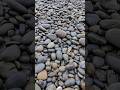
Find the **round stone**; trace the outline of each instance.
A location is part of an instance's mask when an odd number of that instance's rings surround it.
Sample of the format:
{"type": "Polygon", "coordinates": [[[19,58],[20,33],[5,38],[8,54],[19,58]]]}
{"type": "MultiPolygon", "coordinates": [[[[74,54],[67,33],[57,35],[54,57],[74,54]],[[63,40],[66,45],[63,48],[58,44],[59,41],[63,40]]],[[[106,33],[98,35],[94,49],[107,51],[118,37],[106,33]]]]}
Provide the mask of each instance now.
{"type": "Polygon", "coordinates": [[[49,47],[49,49],[54,47],[55,46],[54,42],[50,42],[47,46],[48,49],[49,47]]]}
{"type": "Polygon", "coordinates": [[[66,32],[62,30],[57,30],[56,33],[57,36],[61,38],[62,38],[66,37],[66,32]]]}
{"type": "Polygon", "coordinates": [[[46,80],[48,76],[47,77],[47,72],[48,71],[44,70],[40,72],[39,72],[37,76],[37,79],[40,80],[46,80]]]}

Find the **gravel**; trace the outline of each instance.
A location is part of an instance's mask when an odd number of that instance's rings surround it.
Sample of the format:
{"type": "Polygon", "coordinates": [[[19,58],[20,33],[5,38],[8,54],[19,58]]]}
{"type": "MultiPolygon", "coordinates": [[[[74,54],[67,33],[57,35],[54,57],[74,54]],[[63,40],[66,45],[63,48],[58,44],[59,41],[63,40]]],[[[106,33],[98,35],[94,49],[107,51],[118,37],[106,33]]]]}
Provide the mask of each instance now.
{"type": "Polygon", "coordinates": [[[84,61],[85,55],[85,27],[84,29],[85,23],[84,25],[85,17],[85,1],[83,0],[34,0],[36,1],[36,5],[35,12],[36,12],[35,17],[36,22],[35,25],[35,58],[36,56],[35,63],[36,63],[35,68],[35,80],[37,85],[43,90],[79,90],[83,88],[84,87],[85,71],[85,59],[84,61]]]}

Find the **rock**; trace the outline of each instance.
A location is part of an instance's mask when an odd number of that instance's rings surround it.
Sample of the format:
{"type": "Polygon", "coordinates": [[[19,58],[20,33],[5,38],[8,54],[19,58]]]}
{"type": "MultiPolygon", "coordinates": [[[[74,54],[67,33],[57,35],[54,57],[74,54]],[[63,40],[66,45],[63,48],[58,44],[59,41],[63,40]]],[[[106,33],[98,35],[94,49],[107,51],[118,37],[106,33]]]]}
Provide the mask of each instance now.
{"type": "Polygon", "coordinates": [[[100,57],[96,56],[94,56],[93,59],[93,63],[95,67],[99,68],[103,66],[104,64],[104,59],[100,57]]]}
{"type": "Polygon", "coordinates": [[[49,85],[46,87],[46,90],[56,90],[56,86],[53,84],[49,85]]]}
{"type": "Polygon", "coordinates": [[[56,47],[55,46],[54,42],[50,42],[47,46],[48,49],[52,48],[56,47]]]}
{"type": "Polygon", "coordinates": [[[65,86],[71,86],[75,85],[75,79],[71,78],[70,78],[69,79],[65,81],[65,86]]]}
{"type": "Polygon", "coordinates": [[[62,73],[63,72],[65,71],[65,66],[60,66],[59,69],[62,73]]]}
{"type": "Polygon", "coordinates": [[[53,69],[57,69],[58,65],[57,63],[51,63],[51,65],[53,69]]]}
{"type": "Polygon", "coordinates": [[[120,83],[113,83],[115,84],[111,84],[107,89],[108,90],[120,90],[120,83]]]}
{"type": "Polygon", "coordinates": [[[27,8],[22,5],[16,1],[14,0],[9,0],[11,1],[7,0],[6,1],[7,3],[11,8],[20,13],[28,13],[28,12],[27,8]]]}
{"type": "Polygon", "coordinates": [[[0,75],[1,76],[5,78],[7,77],[8,73],[11,69],[15,68],[15,65],[13,63],[9,63],[5,62],[1,61],[3,62],[0,62],[0,69],[1,67],[0,72],[1,72],[0,75]],[[6,68],[6,66],[7,66],[7,67],[6,68]]]}
{"type": "Polygon", "coordinates": [[[61,38],[67,37],[65,36],[67,35],[65,31],[61,30],[57,30],[56,33],[57,36],[61,38]]]}
{"type": "Polygon", "coordinates": [[[60,86],[55,90],[63,90],[61,86],[60,86]]]}
{"type": "Polygon", "coordinates": [[[48,71],[44,70],[40,72],[39,72],[37,76],[37,79],[40,80],[46,80],[48,76],[47,77],[47,72],[48,71]]]}
{"type": "Polygon", "coordinates": [[[47,56],[38,56],[37,59],[37,63],[43,63],[47,61],[47,56]]]}
{"type": "Polygon", "coordinates": [[[23,36],[22,39],[22,43],[25,44],[29,44],[33,42],[34,40],[33,36],[34,38],[34,33],[36,33],[32,30],[30,31],[23,36]]]}
{"type": "Polygon", "coordinates": [[[102,28],[106,30],[114,28],[120,28],[120,21],[119,20],[111,19],[105,19],[100,21],[100,25],[102,28]]]}
{"type": "Polygon", "coordinates": [[[93,6],[91,1],[86,1],[85,4],[86,6],[85,11],[88,12],[92,12],[93,10],[93,6]]]}
{"type": "Polygon", "coordinates": [[[120,58],[117,57],[112,55],[106,55],[106,61],[109,66],[117,72],[120,73],[120,66],[119,68],[120,62],[120,58]]]}
{"type": "Polygon", "coordinates": [[[35,66],[35,73],[39,73],[40,72],[45,68],[45,64],[41,63],[36,65],[35,66]]]}
{"type": "Polygon", "coordinates": [[[62,60],[63,58],[62,52],[59,50],[56,52],[56,56],[58,60],[62,60]]]}
{"type": "Polygon", "coordinates": [[[47,37],[51,40],[53,41],[56,40],[57,36],[54,34],[48,34],[47,37]]]}
{"type": "Polygon", "coordinates": [[[56,60],[56,54],[55,53],[51,53],[51,58],[52,60],[56,60]]]}
{"type": "Polygon", "coordinates": [[[95,14],[86,14],[86,21],[88,25],[93,26],[91,25],[96,25],[100,20],[99,16],[95,14]]]}
{"type": "Polygon", "coordinates": [[[13,61],[19,58],[19,57],[21,53],[21,52],[18,46],[16,45],[12,45],[8,47],[1,53],[1,58],[5,60],[6,61],[13,61]]]}
{"type": "Polygon", "coordinates": [[[1,26],[0,27],[0,35],[2,35],[6,34],[9,30],[14,29],[14,25],[11,23],[6,23],[1,26]]]}
{"type": "Polygon", "coordinates": [[[39,85],[35,83],[35,90],[41,90],[40,86],[37,86],[39,85]]]}
{"type": "Polygon", "coordinates": [[[37,46],[36,45],[35,51],[40,52],[44,50],[44,47],[41,45],[37,46]]]}
{"type": "Polygon", "coordinates": [[[5,84],[8,89],[13,88],[22,88],[26,85],[27,81],[27,77],[26,74],[25,74],[21,72],[16,72],[18,73],[15,73],[9,76],[6,81],[5,84]],[[18,83],[18,81],[19,81],[19,82],[18,83]]]}
{"type": "Polygon", "coordinates": [[[63,90],[74,90],[74,88],[66,88],[63,90]]]}
{"type": "Polygon", "coordinates": [[[117,0],[112,0],[106,1],[102,0],[100,3],[105,9],[112,10],[119,10],[120,9],[119,2],[118,4],[117,0]]]}
{"type": "Polygon", "coordinates": [[[84,46],[85,46],[85,38],[80,38],[79,41],[80,44],[84,46]]]}
{"type": "Polygon", "coordinates": [[[119,42],[120,34],[120,29],[111,29],[107,31],[106,34],[106,38],[108,41],[109,42],[115,46],[119,48],[120,48],[120,40],[119,42]],[[112,36],[112,37],[111,38],[111,36],[112,36]]]}
{"type": "Polygon", "coordinates": [[[107,82],[109,85],[119,82],[118,79],[118,75],[112,70],[107,70],[107,82]]]}
{"type": "Polygon", "coordinates": [[[52,26],[49,24],[41,24],[42,27],[46,29],[50,28],[52,26]]]}
{"type": "Polygon", "coordinates": [[[88,35],[87,35],[89,40],[93,43],[96,44],[98,44],[103,45],[107,43],[106,39],[103,37],[91,32],[92,33],[88,33],[88,35]]]}
{"type": "Polygon", "coordinates": [[[67,54],[63,54],[63,59],[66,61],[68,61],[68,57],[69,58],[67,54]]]}

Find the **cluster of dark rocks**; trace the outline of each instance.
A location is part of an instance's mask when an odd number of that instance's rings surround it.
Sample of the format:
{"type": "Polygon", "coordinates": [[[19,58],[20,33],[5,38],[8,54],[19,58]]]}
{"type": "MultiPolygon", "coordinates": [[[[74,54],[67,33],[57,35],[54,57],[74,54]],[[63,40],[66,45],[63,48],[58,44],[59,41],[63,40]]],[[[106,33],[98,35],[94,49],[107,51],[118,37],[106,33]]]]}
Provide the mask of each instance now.
{"type": "Polygon", "coordinates": [[[0,90],[34,90],[34,25],[34,6],[35,8],[34,0],[0,0],[0,90]]]}
{"type": "Polygon", "coordinates": [[[120,90],[120,75],[119,77],[120,71],[120,39],[120,0],[86,0],[86,81],[86,90],[120,90]]]}

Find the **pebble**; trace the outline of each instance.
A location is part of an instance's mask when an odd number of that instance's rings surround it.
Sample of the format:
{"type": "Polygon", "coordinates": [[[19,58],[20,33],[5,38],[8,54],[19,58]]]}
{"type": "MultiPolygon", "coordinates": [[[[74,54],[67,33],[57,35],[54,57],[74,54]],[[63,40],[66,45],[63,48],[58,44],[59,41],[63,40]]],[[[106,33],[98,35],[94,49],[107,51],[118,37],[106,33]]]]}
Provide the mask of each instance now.
{"type": "Polygon", "coordinates": [[[120,58],[110,55],[106,55],[106,61],[109,66],[117,72],[120,73],[120,66],[119,68],[120,62],[120,58]]]}
{"type": "Polygon", "coordinates": [[[120,48],[120,43],[118,39],[120,38],[120,30],[118,29],[111,29],[107,31],[106,34],[106,39],[112,44],[119,48],[120,48]],[[112,37],[111,38],[111,36],[112,36],[112,37]]]}
{"type": "Polygon", "coordinates": [[[37,86],[39,85],[35,83],[35,90],[41,90],[40,86],[37,86]]]}
{"type": "Polygon", "coordinates": [[[57,36],[54,34],[48,34],[47,37],[51,40],[53,41],[57,39],[57,36]]]}
{"type": "Polygon", "coordinates": [[[27,77],[24,73],[20,72],[16,72],[18,73],[15,73],[9,76],[6,81],[5,84],[8,89],[13,88],[20,88],[25,86],[27,82],[27,77]],[[18,83],[18,81],[19,81],[19,82],[18,83]]]}
{"type": "Polygon", "coordinates": [[[46,87],[46,90],[56,90],[56,86],[53,84],[49,85],[46,87]]]}
{"type": "Polygon", "coordinates": [[[6,61],[14,61],[19,58],[19,57],[21,53],[21,52],[18,46],[16,45],[12,45],[8,47],[1,53],[1,58],[5,60],[6,61]]]}
{"type": "Polygon", "coordinates": [[[40,80],[46,80],[48,76],[47,77],[47,72],[48,71],[44,70],[40,72],[39,72],[37,76],[37,79],[40,80]]]}
{"type": "Polygon", "coordinates": [[[65,81],[65,86],[71,86],[75,85],[75,79],[71,78],[70,78],[69,79],[65,81]]]}
{"type": "Polygon", "coordinates": [[[65,66],[60,66],[59,69],[61,72],[65,71],[65,66]]]}
{"type": "Polygon", "coordinates": [[[42,52],[44,49],[45,48],[41,45],[40,45],[36,47],[35,50],[37,52],[42,52]]]}
{"type": "Polygon", "coordinates": [[[61,30],[57,30],[56,33],[57,36],[61,38],[67,37],[65,36],[67,35],[65,31],[61,30]]]}
{"type": "Polygon", "coordinates": [[[40,72],[45,68],[45,64],[41,63],[36,65],[35,66],[35,73],[39,73],[40,72]]]}
{"type": "Polygon", "coordinates": [[[58,60],[62,60],[63,58],[62,52],[59,50],[56,52],[56,56],[58,60]]]}
{"type": "Polygon", "coordinates": [[[61,86],[60,86],[55,90],[63,90],[61,86]]]}
{"type": "Polygon", "coordinates": [[[51,53],[51,58],[52,60],[56,60],[56,54],[55,53],[51,53]]]}
{"type": "Polygon", "coordinates": [[[120,83],[116,83],[112,84],[108,87],[107,86],[107,90],[119,90],[120,88],[120,83]]]}
{"type": "Polygon", "coordinates": [[[54,42],[50,42],[47,46],[48,49],[52,48],[56,47],[55,46],[54,42]]]}
{"type": "Polygon", "coordinates": [[[74,90],[74,88],[66,88],[63,90],[74,90]]]}
{"type": "Polygon", "coordinates": [[[41,55],[37,57],[37,63],[43,63],[47,61],[47,56],[41,56],[41,55]]]}

